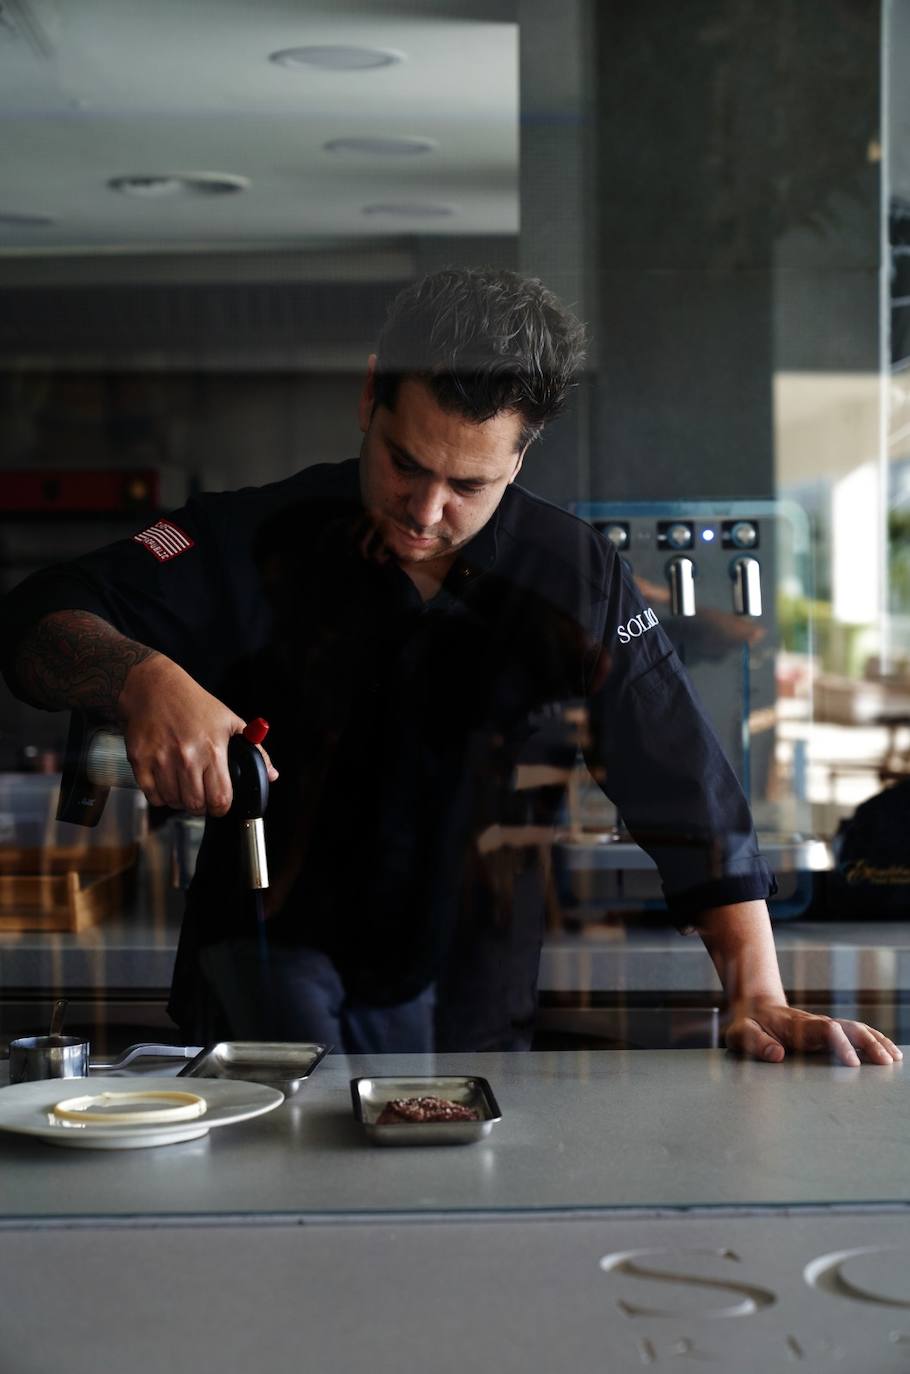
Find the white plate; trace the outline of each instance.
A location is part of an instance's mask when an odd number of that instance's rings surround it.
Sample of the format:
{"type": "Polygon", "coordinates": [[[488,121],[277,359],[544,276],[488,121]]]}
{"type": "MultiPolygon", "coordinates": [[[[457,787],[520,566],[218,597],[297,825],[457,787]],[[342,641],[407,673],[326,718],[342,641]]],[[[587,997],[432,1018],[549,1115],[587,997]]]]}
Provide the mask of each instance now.
{"type": "MultiPolygon", "coordinates": [[[[124,1091],[124,1077],[93,1077],[89,1079],[56,1079],[18,1084],[0,1089],[0,1130],[36,1137],[54,1145],[95,1149],[130,1149],[188,1141],[204,1135],[212,1128],[240,1122],[266,1113],[281,1105],[285,1094],[269,1086],[232,1080],[193,1079],[191,1091],[206,1099],[207,1109],[205,1116],[188,1122],[136,1127],[69,1123],[61,1121],[52,1115],[54,1106],[68,1098],[82,1096],[89,1090],[93,1093],[124,1091]]],[[[155,1078],[142,1075],[141,1090],[174,1091],[174,1077],[155,1078]]]]}

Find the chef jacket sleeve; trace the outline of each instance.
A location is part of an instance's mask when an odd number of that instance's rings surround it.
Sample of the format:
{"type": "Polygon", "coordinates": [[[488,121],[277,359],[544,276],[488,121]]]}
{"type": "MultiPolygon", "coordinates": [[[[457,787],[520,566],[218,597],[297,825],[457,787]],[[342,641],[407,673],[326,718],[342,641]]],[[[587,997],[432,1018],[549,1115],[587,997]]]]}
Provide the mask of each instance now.
{"type": "Polygon", "coordinates": [[[644,603],[623,560],[611,552],[606,561],[599,641],[593,663],[588,704],[590,725],[586,759],[592,775],[616,806],[632,835],[657,863],[669,911],[683,923],[709,907],[768,897],[777,887],[759,850],[747,801],[690,681],[653,608],[644,603]]]}
{"type": "Polygon", "coordinates": [[[186,506],[136,534],[71,561],[54,565],[27,578],[0,603],[0,665],[13,693],[25,696],[14,667],[21,640],[41,618],[58,610],[81,609],[101,617],[126,636],[168,655],[209,690],[216,690],[224,670],[226,654],[236,654],[236,624],[232,623],[233,600],[225,595],[224,527],[230,515],[230,497],[217,495],[193,499],[186,506]]]}

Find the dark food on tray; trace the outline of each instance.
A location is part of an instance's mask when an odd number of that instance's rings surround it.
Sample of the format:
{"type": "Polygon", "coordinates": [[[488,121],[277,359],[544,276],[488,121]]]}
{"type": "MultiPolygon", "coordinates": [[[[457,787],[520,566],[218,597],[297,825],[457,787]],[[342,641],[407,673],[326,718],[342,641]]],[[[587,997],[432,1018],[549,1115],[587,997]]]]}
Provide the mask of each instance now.
{"type": "Polygon", "coordinates": [[[424,1096],[404,1099],[395,1099],[387,1102],[377,1120],[377,1125],[388,1125],[406,1123],[480,1121],[480,1114],[476,1109],[436,1096],[424,1096]]]}

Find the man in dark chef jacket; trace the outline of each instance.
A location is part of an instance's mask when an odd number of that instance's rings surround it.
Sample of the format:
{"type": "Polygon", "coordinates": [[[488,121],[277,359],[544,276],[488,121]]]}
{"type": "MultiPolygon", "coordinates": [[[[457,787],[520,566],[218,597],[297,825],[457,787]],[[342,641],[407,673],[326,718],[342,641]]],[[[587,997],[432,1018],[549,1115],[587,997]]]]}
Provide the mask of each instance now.
{"type": "Polygon", "coordinates": [[[76,708],[121,723],[138,783],[151,803],[209,816],[180,941],[170,1010],[189,1040],[221,1036],[328,1041],[349,1051],[523,1048],[531,1043],[545,902],[540,837],[556,821],[578,749],[638,840],[657,861],[672,918],[699,931],[724,984],[731,1010],[726,1044],[748,1055],[780,1061],[790,1049],[826,1050],[847,1064],[892,1062],[900,1052],[877,1030],[789,1008],[783,994],[765,902],[774,885],[756,843],[746,802],[653,608],[643,601],[612,545],[590,527],[515,484],[529,445],[563,405],[582,358],[582,328],[542,284],[502,271],[444,270],[408,288],[393,302],[359,399],[360,459],[309,467],[274,485],[202,496],[129,538],[29,578],[4,603],[4,672],[17,695],[47,709],[76,708]],[[243,888],[225,744],[255,714],[270,720],[271,796],[266,825],[272,883],[263,914],[243,888]]]}

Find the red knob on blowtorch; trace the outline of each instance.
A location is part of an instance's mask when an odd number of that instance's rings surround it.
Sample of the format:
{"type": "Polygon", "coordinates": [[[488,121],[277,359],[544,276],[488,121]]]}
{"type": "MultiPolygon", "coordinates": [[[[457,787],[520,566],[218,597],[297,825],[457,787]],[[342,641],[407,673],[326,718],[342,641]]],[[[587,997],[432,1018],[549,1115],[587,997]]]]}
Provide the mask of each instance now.
{"type": "Polygon", "coordinates": [[[260,717],[255,717],[247,724],[242,732],[244,738],[254,745],[259,745],[263,742],[267,735],[270,727],[267,721],[260,717]]]}
{"type": "Polygon", "coordinates": [[[233,790],[231,814],[239,820],[241,839],[241,853],[245,877],[251,889],[265,889],[269,885],[264,833],[263,816],[268,803],[269,787],[267,768],[258,746],[265,738],[269,728],[268,723],[258,716],[248,723],[241,734],[232,736],[228,745],[228,767],[233,790]]]}

